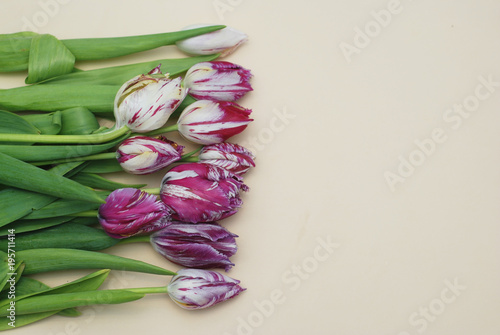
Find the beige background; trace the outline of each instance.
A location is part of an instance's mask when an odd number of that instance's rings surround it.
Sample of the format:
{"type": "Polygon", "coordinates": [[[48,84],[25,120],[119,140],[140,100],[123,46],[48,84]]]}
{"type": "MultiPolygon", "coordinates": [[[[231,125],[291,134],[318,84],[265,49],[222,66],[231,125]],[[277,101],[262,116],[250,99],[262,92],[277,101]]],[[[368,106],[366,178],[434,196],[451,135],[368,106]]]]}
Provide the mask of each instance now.
{"type": "MultiPolygon", "coordinates": [[[[228,24],[249,34],[250,41],[226,59],[252,69],[254,91],[240,102],[253,110],[254,123],[232,141],[251,146],[257,154],[257,167],[244,177],[252,191],[244,195],[244,205],[239,214],[220,222],[239,236],[234,268],[226,274],[241,280],[247,290],[237,298],[208,310],[190,312],[180,309],[163,296],[152,296],[126,305],[83,308],[84,315],[75,319],[57,317],[11,332],[19,334],[129,334],[148,333],[203,334],[379,334],[390,335],[427,334],[499,334],[500,295],[499,236],[500,166],[499,108],[500,104],[500,2],[491,0],[419,1],[297,1],[231,0],[189,1],[3,0],[0,4],[1,34],[30,29],[64,38],[121,36],[173,31],[193,23],[228,24]]],[[[131,273],[114,273],[107,287],[120,288],[167,284],[165,277],[131,273]]],[[[78,64],[85,69],[182,55],[173,48],[168,47],[114,60],[78,64]]],[[[148,245],[130,245],[113,249],[109,252],[142,260],[173,269],[179,269],[156,255],[148,245]]],[[[0,88],[22,86],[25,73],[0,76],[0,88]]],[[[50,284],[62,283],[88,272],[37,276],[50,284]]],[[[156,188],[162,173],[143,179],[156,188]]]]}

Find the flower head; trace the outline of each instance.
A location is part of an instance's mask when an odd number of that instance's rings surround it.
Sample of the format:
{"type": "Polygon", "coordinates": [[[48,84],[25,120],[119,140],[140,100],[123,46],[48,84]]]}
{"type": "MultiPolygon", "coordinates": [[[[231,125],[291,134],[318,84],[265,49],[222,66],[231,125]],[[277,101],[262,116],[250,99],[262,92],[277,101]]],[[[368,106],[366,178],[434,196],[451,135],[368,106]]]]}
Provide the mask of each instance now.
{"type": "Polygon", "coordinates": [[[189,69],[184,79],[184,84],[189,90],[190,95],[199,100],[226,101],[234,101],[244,96],[248,92],[253,90],[249,82],[251,75],[250,71],[239,65],[224,61],[212,61],[210,62],[203,62],[196,64],[189,69]]]}
{"type": "Polygon", "coordinates": [[[116,121],[116,128],[121,128],[123,125],[129,127],[132,131],[141,133],[151,131],[162,127],[171,115],[183,100],[187,94],[187,90],[181,86],[182,78],[169,79],[167,74],[162,76],[159,65],[146,75],[140,75],[133,78],[122,85],[115,98],[114,105],[114,113],[116,121]]]}
{"type": "Polygon", "coordinates": [[[129,188],[114,190],[106,199],[106,203],[99,207],[98,216],[99,221],[105,232],[110,236],[116,238],[125,238],[137,234],[155,231],[167,226],[170,222],[168,209],[162,202],[157,200],[156,196],[137,189],[129,188]]]}
{"type": "Polygon", "coordinates": [[[250,168],[255,166],[254,161],[255,157],[252,152],[240,145],[225,142],[209,145],[203,147],[198,157],[199,161],[208,164],[215,165],[230,171],[236,174],[240,174],[241,175],[247,172],[250,168]]]}
{"type": "Polygon", "coordinates": [[[227,300],[236,296],[246,289],[239,286],[240,281],[229,277],[214,271],[191,269],[181,269],[172,279],[168,286],[168,293],[170,297],[176,304],[185,309],[192,310],[206,308],[227,300]]]}
{"type": "MultiPolygon", "coordinates": [[[[225,57],[235,51],[235,49],[243,43],[247,41],[248,37],[246,34],[231,27],[225,27],[225,28],[209,33],[185,39],[177,42],[176,45],[180,50],[190,55],[209,55],[219,53],[221,53],[221,57],[225,57]]],[[[210,25],[191,25],[184,28],[184,30],[204,27],[210,25]]]]}
{"type": "Polygon", "coordinates": [[[237,235],[231,233],[223,227],[215,223],[201,223],[195,224],[178,222],[174,222],[163,229],[152,234],[150,238],[152,244],[155,250],[172,262],[191,268],[209,268],[216,267],[223,268],[227,271],[234,265],[228,258],[235,254],[237,250],[235,238],[237,235]]]}
{"type": "Polygon", "coordinates": [[[161,170],[172,163],[181,159],[182,152],[184,147],[179,145],[172,141],[167,140],[166,138],[160,137],[158,139],[144,136],[134,136],[122,142],[117,150],[117,159],[121,166],[126,172],[139,175],[152,173],[161,170]]]}
{"type": "Polygon", "coordinates": [[[240,190],[247,191],[248,187],[243,182],[242,178],[224,169],[213,165],[201,163],[189,163],[176,166],[166,173],[161,183],[161,188],[160,195],[161,199],[172,213],[172,218],[179,221],[195,223],[202,222],[211,222],[219,220],[235,214],[242,203],[240,196],[240,190]]]}
{"type": "Polygon", "coordinates": [[[252,111],[243,107],[233,102],[216,102],[205,100],[198,100],[185,108],[179,117],[177,124],[179,133],[187,139],[193,142],[206,145],[211,144],[224,142],[229,138],[242,132],[253,119],[248,118],[252,111]]]}

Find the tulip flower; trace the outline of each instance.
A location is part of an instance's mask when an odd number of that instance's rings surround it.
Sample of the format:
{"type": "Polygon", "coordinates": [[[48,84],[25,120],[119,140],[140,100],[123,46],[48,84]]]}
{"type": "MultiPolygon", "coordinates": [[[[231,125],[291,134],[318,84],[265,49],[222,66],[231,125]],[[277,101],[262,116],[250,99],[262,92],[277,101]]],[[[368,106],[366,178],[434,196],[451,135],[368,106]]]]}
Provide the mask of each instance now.
{"type": "Polygon", "coordinates": [[[185,108],[179,117],[177,124],[177,128],[180,134],[189,141],[205,145],[224,142],[229,138],[242,132],[253,119],[248,118],[252,111],[232,102],[216,102],[205,100],[198,100],[185,108]]]}
{"type": "Polygon", "coordinates": [[[156,232],[150,236],[150,240],[155,250],[166,258],[174,263],[193,268],[207,268],[216,267],[223,268],[227,271],[234,265],[228,258],[235,254],[237,250],[235,238],[237,236],[216,223],[201,223],[195,224],[178,222],[174,222],[161,230],[156,232]]]}
{"type": "Polygon", "coordinates": [[[122,142],[116,151],[117,159],[121,166],[126,172],[139,175],[152,173],[160,170],[166,167],[172,163],[181,159],[182,152],[184,147],[179,145],[172,141],[170,141],[163,137],[159,137],[158,139],[144,136],[135,136],[122,142]]]}
{"type": "Polygon", "coordinates": [[[208,164],[215,165],[230,171],[232,173],[241,175],[246,173],[250,168],[255,166],[254,161],[255,157],[252,152],[240,145],[229,143],[219,143],[206,146],[202,148],[198,157],[198,161],[208,164]]]}
{"type": "Polygon", "coordinates": [[[195,223],[202,222],[211,222],[219,220],[235,214],[242,203],[240,196],[240,191],[247,191],[248,187],[243,182],[242,178],[224,169],[213,165],[201,163],[186,163],[173,168],[166,173],[161,183],[160,194],[161,199],[172,213],[172,218],[179,221],[195,223]]]}
{"type": "Polygon", "coordinates": [[[187,94],[187,90],[181,86],[182,78],[169,79],[168,74],[165,75],[161,74],[160,65],[147,74],[140,75],[133,78],[122,85],[115,98],[114,105],[114,112],[117,130],[125,125],[132,131],[140,133],[151,131],[162,127],[171,115],[183,100],[187,94]]]}
{"type": "MultiPolygon", "coordinates": [[[[231,27],[225,27],[223,29],[178,41],[176,42],[176,46],[182,51],[190,55],[209,55],[219,53],[224,57],[232,53],[243,43],[247,41],[248,37],[246,34],[231,27]]],[[[191,25],[183,29],[192,29],[204,27],[208,25],[191,25]]]]}
{"type": "Polygon", "coordinates": [[[160,230],[170,223],[169,213],[167,207],[153,195],[149,194],[144,191],[132,188],[125,188],[113,191],[106,199],[106,203],[100,206],[98,212],[98,219],[105,232],[110,236],[116,238],[125,238],[134,235],[160,230]]]}
{"type": "Polygon", "coordinates": [[[186,74],[183,82],[185,87],[189,89],[189,94],[198,100],[227,101],[234,101],[244,96],[247,92],[253,90],[248,80],[252,77],[250,71],[239,65],[224,61],[213,61],[211,62],[201,62],[191,67],[186,74]]]}
{"type": "Polygon", "coordinates": [[[240,281],[213,271],[193,269],[180,269],[177,273],[171,280],[167,287],[168,293],[170,297],[176,304],[185,309],[191,310],[207,308],[236,296],[246,289],[239,286],[240,281]]]}

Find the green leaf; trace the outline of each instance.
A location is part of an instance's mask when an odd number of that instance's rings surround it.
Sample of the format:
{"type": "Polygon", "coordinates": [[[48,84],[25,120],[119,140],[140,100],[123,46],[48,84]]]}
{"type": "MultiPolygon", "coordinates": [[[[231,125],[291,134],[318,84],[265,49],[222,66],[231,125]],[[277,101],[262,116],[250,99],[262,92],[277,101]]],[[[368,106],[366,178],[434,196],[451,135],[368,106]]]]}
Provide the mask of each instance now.
{"type": "Polygon", "coordinates": [[[16,114],[6,111],[0,110],[0,133],[17,134],[39,134],[39,130],[34,126],[30,123],[21,117],[16,114]]]}
{"type": "Polygon", "coordinates": [[[74,218],[70,216],[65,217],[63,216],[53,217],[44,219],[32,220],[17,220],[6,225],[0,229],[0,237],[9,235],[9,230],[14,229],[16,234],[20,234],[50,227],[74,220],[74,218]]]}
{"type": "MultiPolygon", "coordinates": [[[[107,249],[117,244],[119,240],[109,236],[101,229],[73,223],[66,223],[54,227],[16,236],[15,244],[16,246],[16,251],[31,249],[46,248],[62,248],[88,250],[94,251],[107,249]]],[[[6,237],[0,240],[0,250],[5,250],[9,242],[6,237]]]]}
{"type": "Polygon", "coordinates": [[[60,134],[69,135],[86,135],[91,134],[101,127],[100,126],[95,116],[91,111],[84,107],[77,107],[69,109],[62,111],[62,128],[60,134]]]}
{"type": "Polygon", "coordinates": [[[31,41],[29,57],[28,70],[29,74],[25,81],[27,85],[42,81],[46,79],[69,73],[71,73],[75,63],[75,57],[62,42],[52,35],[48,34],[34,35],[31,41]]]}
{"type": "Polygon", "coordinates": [[[31,124],[39,130],[41,134],[50,135],[58,134],[60,132],[62,125],[62,118],[61,120],[62,115],[60,111],[57,111],[52,113],[34,114],[25,114],[20,116],[31,124]]]}
{"type": "Polygon", "coordinates": [[[144,187],[148,184],[126,184],[113,181],[105,178],[96,174],[87,173],[83,172],[78,173],[80,174],[75,175],[72,179],[78,182],[83,185],[96,189],[109,190],[114,190],[122,188],[139,188],[144,187]]]}
{"type": "Polygon", "coordinates": [[[163,59],[133,64],[124,65],[104,68],[84,71],[64,75],[50,79],[41,84],[77,84],[100,85],[112,85],[117,86],[117,92],[121,85],[136,76],[142,74],[150,72],[154,68],[161,64],[162,73],[169,73],[169,77],[175,77],[185,72],[194,65],[201,62],[212,61],[218,58],[219,54],[214,55],[190,57],[178,59],[163,59]]]}
{"type": "Polygon", "coordinates": [[[174,275],[175,273],[157,266],[141,261],[95,251],[91,251],[72,249],[43,248],[37,249],[24,250],[17,252],[17,257],[23,260],[26,266],[24,271],[25,275],[51,271],[74,269],[107,269],[148,273],[162,275],[174,275]]]}
{"type": "Polygon", "coordinates": [[[57,175],[37,167],[4,154],[0,152],[0,166],[3,166],[0,170],[0,183],[6,185],[45,194],[61,198],[85,201],[90,202],[100,203],[104,202],[93,190],[67,178],[57,175]]]}
{"type": "Polygon", "coordinates": [[[123,170],[121,166],[116,159],[108,159],[106,160],[92,161],[88,163],[88,165],[84,168],[81,171],[85,173],[107,173],[122,172],[123,170]]]}
{"type": "Polygon", "coordinates": [[[26,31],[28,32],[21,32],[9,34],[0,34],[0,72],[22,71],[28,69],[29,55],[29,50],[31,43],[31,39],[38,34],[26,31]]]}
{"type": "MultiPolygon", "coordinates": [[[[96,203],[82,201],[78,200],[66,199],[59,199],[39,209],[33,211],[29,214],[23,217],[24,220],[39,219],[44,219],[53,217],[64,216],[72,216],[70,215],[86,211],[95,210],[99,207],[100,204],[96,203]]],[[[96,192],[104,201],[108,194],[106,193],[96,192]]]]}
{"type": "Polygon", "coordinates": [[[113,113],[114,98],[120,87],[107,85],[95,85],[73,84],[71,85],[33,85],[0,90],[0,108],[14,112],[23,111],[39,111],[50,112],[68,109],[76,107],[85,107],[94,112],[108,113],[113,113]]]}

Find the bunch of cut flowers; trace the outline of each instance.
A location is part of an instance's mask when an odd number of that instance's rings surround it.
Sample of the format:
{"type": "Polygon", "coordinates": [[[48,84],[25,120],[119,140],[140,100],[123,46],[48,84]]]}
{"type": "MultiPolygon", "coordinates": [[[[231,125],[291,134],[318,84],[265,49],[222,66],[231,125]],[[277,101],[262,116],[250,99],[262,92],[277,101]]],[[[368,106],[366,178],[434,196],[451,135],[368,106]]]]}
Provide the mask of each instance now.
{"type": "Polygon", "coordinates": [[[217,59],[230,54],[248,38],[245,34],[231,27],[197,25],[175,32],[127,37],[60,40],[51,35],[26,32],[0,35],[0,72],[27,71],[26,86],[0,90],[0,283],[0,331],[22,326],[56,315],[74,317],[81,314],[77,307],[95,304],[118,304],[140,299],[149,294],[167,294],[180,307],[191,310],[209,307],[236,296],[244,290],[238,281],[215,269],[229,271],[234,265],[230,259],[237,251],[236,236],[220,224],[221,220],[235,214],[242,205],[242,192],[249,191],[242,178],[255,165],[253,153],[228,139],[244,131],[251,121],[251,110],[235,102],[252,90],[250,71],[240,65],[217,59]],[[156,48],[173,44],[187,55],[182,58],[161,60],[83,71],[75,67],[76,62],[116,57],[156,48]],[[166,286],[114,289],[100,289],[110,272],[116,270],[170,276],[170,282],[166,286]],[[147,242],[168,261],[182,267],[176,272],[144,261],[110,254],[106,251],[116,245],[147,242]],[[36,279],[36,274],[71,269],[94,269],[90,274],[62,285],[51,287],[36,279]],[[106,175],[120,173],[141,176],[160,172],[165,174],[157,188],[145,188],[146,184],[124,184],[106,175]],[[175,132],[184,143],[176,143],[167,137],[175,132]],[[186,147],[194,148],[184,153],[186,147]]]}

